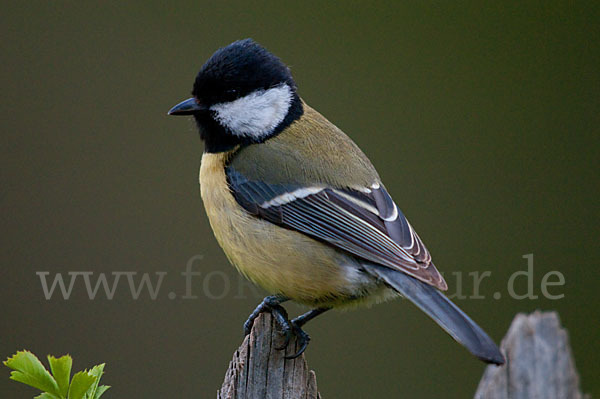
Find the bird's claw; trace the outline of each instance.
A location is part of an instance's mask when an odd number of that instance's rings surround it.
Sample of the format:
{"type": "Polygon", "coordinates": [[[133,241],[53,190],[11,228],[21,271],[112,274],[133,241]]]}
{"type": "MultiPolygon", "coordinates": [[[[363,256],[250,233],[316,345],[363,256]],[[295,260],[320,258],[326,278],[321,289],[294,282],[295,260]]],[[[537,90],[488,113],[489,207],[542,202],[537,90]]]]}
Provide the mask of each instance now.
{"type": "Polygon", "coordinates": [[[270,312],[272,316],[276,319],[283,329],[290,328],[289,325],[290,322],[286,310],[282,306],[278,305],[270,305],[266,304],[263,306],[261,306],[255,310],[244,324],[244,334],[249,335],[255,320],[261,312],[270,312]]]}
{"type": "Polygon", "coordinates": [[[245,335],[250,334],[254,322],[261,312],[270,312],[281,328],[281,332],[284,338],[284,343],[280,346],[274,348],[278,350],[285,350],[288,346],[293,335],[296,336],[297,342],[299,346],[299,350],[294,354],[289,356],[285,356],[285,359],[294,359],[300,356],[306,349],[310,340],[310,336],[300,328],[302,325],[315,315],[323,312],[325,310],[314,310],[310,312],[313,316],[307,318],[306,314],[289,321],[287,311],[279,304],[284,300],[288,299],[276,296],[269,296],[264,299],[252,313],[244,324],[244,331],[245,335]]]}
{"type": "Polygon", "coordinates": [[[255,318],[250,318],[244,323],[243,327],[244,331],[244,336],[249,335],[251,331],[255,318]]]}
{"type": "Polygon", "coordinates": [[[244,329],[244,335],[249,335],[255,320],[262,312],[269,312],[277,319],[280,324],[284,324],[289,323],[288,316],[286,310],[278,304],[283,300],[279,297],[275,296],[269,296],[264,299],[249,316],[243,327],[244,329]]]}
{"type": "Polygon", "coordinates": [[[293,330],[290,324],[286,325],[282,325],[282,330],[281,332],[284,337],[284,341],[282,345],[274,347],[278,350],[282,350],[286,349],[293,334],[293,330]]]}
{"type": "MultiPolygon", "coordinates": [[[[288,346],[291,340],[292,336],[296,336],[300,348],[294,355],[285,356],[285,359],[294,359],[300,356],[306,349],[310,340],[310,336],[300,328],[295,319],[290,321],[284,308],[278,305],[265,307],[262,311],[269,311],[277,321],[281,329],[281,333],[284,338],[284,342],[280,346],[276,346],[275,349],[280,350],[285,350],[288,346]]],[[[244,326],[245,329],[251,329],[253,320],[248,319],[244,326]]]]}
{"type": "Polygon", "coordinates": [[[286,356],[285,355],[285,359],[294,359],[302,355],[306,349],[310,341],[310,336],[305,332],[293,321],[291,321],[292,329],[286,333],[285,343],[283,347],[278,349],[285,349],[289,343],[292,334],[296,336],[297,342],[300,347],[296,353],[292,355],[286,356]]]}

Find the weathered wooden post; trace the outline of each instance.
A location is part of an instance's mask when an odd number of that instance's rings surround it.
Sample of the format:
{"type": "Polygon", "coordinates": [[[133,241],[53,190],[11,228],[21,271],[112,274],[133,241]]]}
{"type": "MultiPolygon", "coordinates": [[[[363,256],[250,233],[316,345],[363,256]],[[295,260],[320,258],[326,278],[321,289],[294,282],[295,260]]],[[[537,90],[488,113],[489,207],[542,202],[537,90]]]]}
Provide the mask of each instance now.
{"type": "MultiPolygon", "coordinates": [[[[537,311],[529,315],[519,314],[515,317],[506,335],[502,341],[501,348],[506,357],[507,363],[500,367],[491,365],[486,370],[475,394],[475,399],[585,399],[580,390],[579,381],[566,330],[561,327],[557,312],[541,312],[537,311]]],[[[295,339],[285,351],[275,349],[283,344],[283,338],[270,314],[264,312],[257,319],[250,335],[246,336],[242,344],[235,353],[226,373],[224,382],[217,395],[218,399],[262,399],[266,398],[301,399],[320,399],[317,389],[315,372],[309,370],[303,355],[293,360],[286,360],[283,356],[293,354],[298,350],[295,339]]]]}
{"type": "Polygon", "coordinates": [[[488,366],[479,385],[474,399],[581,399],[585,396],[580,393],[579,378],[569,343],[567,331],[561,327],[557,312],[541,312],[537,311],[531,314],[517,314],[501,344],[501,350],[505,355],[507,362],[503,367],[488,366]]]}
{"type": "Polygon", "coordinates": [[[294,354],[297,350],[295,338],[290,343],[285,351],[276,349],[283,345],[283,338],[278,330],[278,326],[269,313],[262,313],[255,321],[252,330],[235,353],[226,373],[224,382],[217,394],[217,399],[262,399],[266,398],[291,399],[320,399],[317,389],[315,372],[308,369],[304,355],[292,360],[286,360],[283,356],[294,354]]]}

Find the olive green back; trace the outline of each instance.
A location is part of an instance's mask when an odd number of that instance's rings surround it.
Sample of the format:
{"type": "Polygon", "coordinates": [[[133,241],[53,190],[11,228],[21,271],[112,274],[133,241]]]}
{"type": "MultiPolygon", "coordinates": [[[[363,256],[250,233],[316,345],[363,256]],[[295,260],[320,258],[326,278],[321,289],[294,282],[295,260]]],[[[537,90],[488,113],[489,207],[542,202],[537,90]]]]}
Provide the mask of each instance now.
{"type": "Polygon", "coordinates": [[[375,169],[367,157],[347,135],[320,114],[304,103],[304,115],[278,135],[262,144],[244,147],[229,162],[235,169],[251,180],[259,180],[274,184],[323,185],[337,187],[348,187],[357,186],[368,187],[381,180],[375,169]]]}

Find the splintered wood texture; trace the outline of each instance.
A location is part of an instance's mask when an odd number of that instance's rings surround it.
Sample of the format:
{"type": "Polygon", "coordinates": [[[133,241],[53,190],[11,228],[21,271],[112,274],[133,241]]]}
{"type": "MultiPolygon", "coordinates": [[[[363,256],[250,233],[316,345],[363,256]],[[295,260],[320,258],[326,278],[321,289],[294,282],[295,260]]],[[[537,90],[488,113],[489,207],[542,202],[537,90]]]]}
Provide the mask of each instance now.
{"type": "Polygon", "coordinates": [[[269,313],[262,313],[255,321],[250,335],[246,336],[242,344],[234,354],[227,371],[222,387],[217,393],[217,399],[321,399],[317,389],[315,372],[308,369],[304,355],[292,360],[286,360],[283,356],[295,354],[298,349],[296,341],[293,337],[286,350],[278,350],[283,344],[284,340],[275,322],[269,313]]]}

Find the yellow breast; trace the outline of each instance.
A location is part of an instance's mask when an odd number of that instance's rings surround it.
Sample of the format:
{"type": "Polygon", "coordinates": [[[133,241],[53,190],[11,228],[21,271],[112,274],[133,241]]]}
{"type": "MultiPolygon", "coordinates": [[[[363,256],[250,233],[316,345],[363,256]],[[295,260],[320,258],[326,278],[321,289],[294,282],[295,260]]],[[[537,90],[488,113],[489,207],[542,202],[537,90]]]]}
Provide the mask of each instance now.
{"type": "Polygon", "coordinates": [[[272,294],[282,294],[299,302],[313,305],[332,301],[343,300],[356,295],[355,271],[341,265],[353,263],[353,259],[338,251],[300,233],[282,228],[248,214],[235,200],[227,185],[225,171],[225,165],[231,153],[221,153],[215,154],[205,153],[202,158],[200,173],[201,194],[211,226],[218,241],[232,264],[245,276],[272,294]]]}

